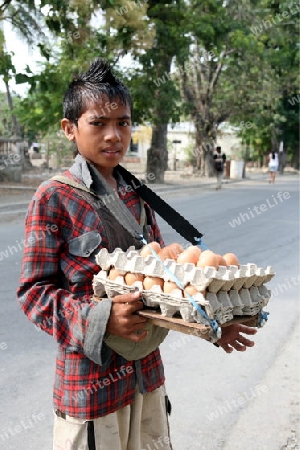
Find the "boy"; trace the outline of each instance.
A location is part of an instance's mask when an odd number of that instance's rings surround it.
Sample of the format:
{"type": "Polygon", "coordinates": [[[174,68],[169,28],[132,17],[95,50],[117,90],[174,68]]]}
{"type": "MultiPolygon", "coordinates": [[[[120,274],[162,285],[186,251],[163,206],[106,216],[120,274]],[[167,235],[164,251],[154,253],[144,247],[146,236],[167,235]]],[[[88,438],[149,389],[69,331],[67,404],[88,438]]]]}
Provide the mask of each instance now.
{"type": "MultiPolygon", "coordinates": [[[[26,218],[26,245],[18,294],[21,306],[28,318],[56,339],[59,345],[57,358],[54,391],[54,450],[140,450],[153,447],[153,442],[161,442],[161,449],[171,450],[166,406],[168,402],[165,391],[163,366],[158,348],[146,351],[146,356],[131,359],[120,355],[110,343],[109,336],[134,347],[147,343],[148,325],[145,320],[134,313],[143,307],[139,293],[118,295],[111,299],[105,298],[98,302],[93,300],[92,276],[100,271],[94,257],[102,247],[107,248],[110,252],[119,247],[125,250],[131,245],[138,247],[142,245],[119,219],[123,217],[127,224],[134,219],[133,228],[141,226],[144,207],[147,220],[143,230],[148,241],[163,243],[153,212],[147,204],[142,205],[136,193],[128,188],[116,170],[130,143],[132,101],[127,88],[113,75],[107,62],[97,59],[86,72],[71,83],[64,97],[64,117],[61,124],[67,138],[76,143],[79,153],[73,166],[65,174],[67,182],[53,179],[42,184],[33,197],[26,218]],[[104,201],[111,192],[118,192],[113,201],[104,201]],[[111,212],[115,206],[117,213],[111,212]]],[[[227,353],[235,349],[241,351],[254,344],[239,333],[254,334],[255,330],[241,325],[227,328],[219,343],[227,353]]]]}

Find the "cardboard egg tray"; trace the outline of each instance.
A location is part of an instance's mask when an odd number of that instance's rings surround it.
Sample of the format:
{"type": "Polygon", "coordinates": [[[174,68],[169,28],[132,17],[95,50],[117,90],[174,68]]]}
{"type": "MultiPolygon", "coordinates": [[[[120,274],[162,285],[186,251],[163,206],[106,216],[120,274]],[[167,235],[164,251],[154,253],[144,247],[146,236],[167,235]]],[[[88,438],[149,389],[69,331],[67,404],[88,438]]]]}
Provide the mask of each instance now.
{"type": "Polygon", "coordinates": [[[132,292],[137,286],[142,292],[142,299],[146,306],[159,309],[162,316],[171,317],[180,315],[185,322],[191,323],[195,322],[205,325],[210,324],[184,295],[182,288],[175,289],[169,294],[164,294],[160,286],[153,286],[150,291],[144,290],[141,281],[137,281],[131,286],[126,285],[123,277],[127,272],[140,273],[146,276],[158,277],[168,281],[174,281],[174,275],[184,289],[189,284],[196,287],[197,293],[193,295],[193,299],[205,312],[208,318],[217,320],[221,325],[235,318],[245,316],[256,316],[268,303],[271,293],[264,284],[271,280],[275,274],[273,269],[270,265],[265,269],[259,267],[255,264],[249,264],[237,266],[220,266],[217,271],[213,266],[201,269],[190,263],[181,265],[172,260],[159,261],[155,256],[150,255],[145,258],[141,257],[139,253],[133,246],[125,252],[118,248],[113,253],[109,253],[106,248],[101,250],[96,257],[97,264],[101,267],[101,271],[94,276],[93,287],[95,296],[100,297],[106,295],[111,298],[118,294],[132,292]],[[120,272],[120,276],[113,281],[108,278],[110,267],[115,267],[120,272]],[[203,295],[200,291],[205,291],[205,298],[203,295]]]}

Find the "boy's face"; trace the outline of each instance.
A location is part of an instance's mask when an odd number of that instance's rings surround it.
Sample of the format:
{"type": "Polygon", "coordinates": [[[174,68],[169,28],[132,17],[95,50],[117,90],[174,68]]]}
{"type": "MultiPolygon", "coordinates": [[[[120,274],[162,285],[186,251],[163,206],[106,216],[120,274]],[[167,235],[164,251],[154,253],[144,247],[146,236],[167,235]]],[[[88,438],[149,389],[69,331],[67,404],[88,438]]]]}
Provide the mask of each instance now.
{"type": "Polygon", "coordinates": [[[90,105],[88,109],[84,112],[78,120],[77,125],[73,124],[67,119],[62,119],[62,127],[69,140],[75,140],[79,152],[84,158],[93,163],[100,172],[105,175],[111,173],[114,167],[119,164],[126,152],[129,146],[131,138],[131,114],[130,107],[122,104],[117,98],[112,103],[107,99],[90,105]]]}

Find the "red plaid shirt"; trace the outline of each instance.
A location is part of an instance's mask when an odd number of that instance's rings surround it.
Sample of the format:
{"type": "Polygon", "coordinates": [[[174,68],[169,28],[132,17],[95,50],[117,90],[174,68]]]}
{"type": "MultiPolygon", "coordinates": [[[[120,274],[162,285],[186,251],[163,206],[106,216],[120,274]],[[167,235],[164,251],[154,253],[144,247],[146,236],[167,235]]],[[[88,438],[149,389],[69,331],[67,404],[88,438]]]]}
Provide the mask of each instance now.
{"type": "MultiPolygon", "coordinates": [[[[90,315],[98,304],[91,300],[93,275],[100,271],[94,257],[102,247],[108,247],[107,237],[99,216],[91,206],[87,204],[74,188],[50,179],[38,188],[30,204],[26,218],[26,232],[20,285],[17,292],[19,301],[24,312],[33,323],[54,337],[59,344],[56,362],[56,370],[54,390],[54,407],[73,417],[91,419],[106,415],[131,403],[134,398],[135,389],[137,382],[141,392],[150,392],[164,384],[164,372],[159,350],[138,361],[128,361],[104,345],[106,349],[102,364],[97,364],[87,357],[84,351],[84,342],[90,315]],[[72,251],[72,242],[83,235],[97,230],[102,240],[87,251],[72,251]],[[68,290],[61,288],[58,280],[60,270],[65,274],[70,286],[68,290]]],[[[128,192],[124,181],[118,180],[118,187],[122,199],[138,221],[140,213],[140,200],[135,192],[128,192]]],[[[153,211],[145,204],[151,224],[151,238],[163,244],[153,211]]],[[[81,172],[82,178],[76,180],[86,185],[87,171],[87,164],[77,161],[77,171],[81,172]]],[[[64,174],[72,178],[69,171],[64,174]]]]}

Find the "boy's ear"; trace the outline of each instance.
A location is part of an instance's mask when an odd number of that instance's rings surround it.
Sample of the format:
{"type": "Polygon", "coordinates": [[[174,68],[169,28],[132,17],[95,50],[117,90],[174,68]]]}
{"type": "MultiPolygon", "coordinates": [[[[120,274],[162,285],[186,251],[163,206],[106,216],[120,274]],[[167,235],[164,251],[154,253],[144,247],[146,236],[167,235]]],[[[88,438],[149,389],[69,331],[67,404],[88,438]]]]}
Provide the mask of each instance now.
{"type": "Polygon", "coordinates": [[[64,118],[61,121],[61,127],[65,134],[65,135],[69,141],[71,141],[75,140],[74,130],[75,126],[75,124],[69,121],[71,120],[64,118]]]}

